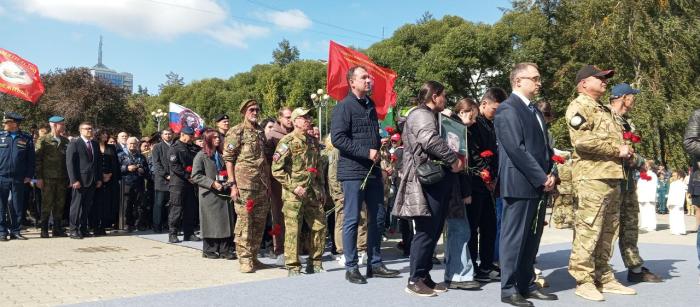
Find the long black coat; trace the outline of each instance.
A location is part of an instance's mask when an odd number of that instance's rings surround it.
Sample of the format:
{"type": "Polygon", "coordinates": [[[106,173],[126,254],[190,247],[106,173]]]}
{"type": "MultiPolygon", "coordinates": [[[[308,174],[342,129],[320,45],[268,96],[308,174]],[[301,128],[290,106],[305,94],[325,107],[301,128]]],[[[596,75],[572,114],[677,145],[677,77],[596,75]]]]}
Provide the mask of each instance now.
{"type": "Polygon", "coordinates": [[[171,146],[166,143],[162,141],[156,144],[153,148],[151,157],[153,166],[152,170],[154,179],[154,184],[155,190],[160,191],[169,191],[169,181],[167,177],[170,173],[170,168],[168,155],[168,151],[171,146]]]}

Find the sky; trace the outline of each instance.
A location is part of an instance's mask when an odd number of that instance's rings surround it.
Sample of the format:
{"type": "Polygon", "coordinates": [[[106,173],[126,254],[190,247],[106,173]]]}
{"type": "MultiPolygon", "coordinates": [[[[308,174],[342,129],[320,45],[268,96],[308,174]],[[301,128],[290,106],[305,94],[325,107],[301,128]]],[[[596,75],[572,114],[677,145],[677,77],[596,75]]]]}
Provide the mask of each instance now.
{"type": "Polygon", "coordinates": [[[247,71],[254,65],[272,62],[271,53],[283,38],[298,48],[302,59],[327,59],[329,39],[341,44],[365,48],[392,35],[395,30],[408,23],[414,23],[427,10],[437,19],[447,15],[455,15],[474,22],[495,23],[502,15],[502,8],[510,8],[510,0],[415,1],[382,0],[332,1],[310,0],[284,1],[262,0],[0,0],[0,47],[15,53],[38,66],[41,72],[67,67],[91,67],[96,64],[99,36],[103,35],[103,64],[119,72],[131,72],[134,76],[134,91],[138,85],[146,86],[151,94],[157,93],[159,84],[165,83],[165,75],[171,71],[183,77],[185,82],[209,78],[227,79],[237,73],[247,71]]]}

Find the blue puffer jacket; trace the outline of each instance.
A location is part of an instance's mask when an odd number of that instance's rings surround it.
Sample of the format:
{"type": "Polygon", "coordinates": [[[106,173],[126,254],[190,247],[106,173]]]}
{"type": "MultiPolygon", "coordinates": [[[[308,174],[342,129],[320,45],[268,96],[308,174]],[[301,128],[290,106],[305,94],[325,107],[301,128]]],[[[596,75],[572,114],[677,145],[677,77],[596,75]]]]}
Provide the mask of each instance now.
{"type": "MultiPolygon", "coordinates": [[[[363,99],[359,99],[350,92],[341,102],[336,105],[333,111],[331,121],[331,137],[332,143],[340,152],[337,177],[339,181],[354,180],[364,180],[373,162],[369,159],[369,149],[379,150],[381,141],[379,134],[379,124],[373,101],[367,97],[363,99]]],[[[370,178],[377,178],[381,176],[380,167],[375,167],[370,178]]]]}

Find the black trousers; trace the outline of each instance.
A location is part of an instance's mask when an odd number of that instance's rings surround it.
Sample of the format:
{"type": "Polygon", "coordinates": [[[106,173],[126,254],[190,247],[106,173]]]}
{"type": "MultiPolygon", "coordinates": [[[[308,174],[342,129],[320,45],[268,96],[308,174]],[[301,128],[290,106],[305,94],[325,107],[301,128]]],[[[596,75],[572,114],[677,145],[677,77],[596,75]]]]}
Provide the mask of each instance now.
{"type": "Polygon", "coordinates": [[[204,237],[203,240],[203,252],[208,253],[216,253],[220,255],[226,255],[234,251],[233,246],[233,237],[221,238],[208,238],[204,237]]]}
{"type": "Polygon", "coordinates": [[[472,194],[472,203],[467,206],[467,215],[471,232],[471,236],[468,245],[472,263],[474,268],[478,268],[484,271],[490,271],[493,267],[494,254],[496,241],[496,226],[495,203],[490,193],[486,192],[477,192],[472,194]],[[480,259],[480,265],[477,264],[477,259],[480,259]]]}
{"type": "Polygon", "coordinates": [[[431,185],[423,185],[423,194],[426,199],[431,213],[431,217],[417,217],[413,218],[415,234],[414,234],[410,249],[410,280],[413,281],[429,277],[429,273],[433,266],[432,262],[432,258],[435,248],[443,229],[447,212],[450,193],[454,176],[451,172],[446,171],[446,175],[442,182],[431,185]]]}
{"type": "Polygon", "coordinates": [[[70,232],[76,234],[78,231],[83,232],[88,232],[88,217],[94,201],[95,190],[95,186],[93,185],[88,187],[82,187],[79,189],[73,189],[71,197],[70,214],[69,218],[70,224],[70,232]]]}
{"type": "Polygon", "coordinates": [[[146,218],[147,210],[143,201],[144,195],[144,187],[137,185],[131,185],[125,184],[124,194],[125,200],[125,209],[124,216],[125,214],[126,225],[131,226],[145,226],[147,223],[146,218]]]}
{"type": "Polygon", "coordinates": [[[195,214],[195,206],[196,206],[194,194],[194,187],[191,185],[186,185],[182,187],[175,187],[171,188],[169,201],[170,207],[168,222],[169,228],[169,233],[175,235],[177,234],[179,228],[182,227],[183,235],[188,236],[194,234],[195,214]]]}
{"type": "Polygon", "coordinates": [[[401,235],[402,241],[404,245],[404,255],[410,254],[411,246],[414,234],[413,230],[413,226],[410,220],[399,218],[398,220],[398,224],[401,235]]]}
{"type": "Polygon", "coordinates": [[[153,208],[153,215],[152,213],[153,220],[153,225],[154,229],[158,229],[162,228],[164,224],[167,224],[167,202],[168,204],[170,194],[169,191],[160,191],[156,190],[155,193],[153,208]]]}
{"type": "Polygon", "coordinates": [[[503,212],[501,224],[501,238],[499,247],[500,253],[501,283],[501,296],[506,297],[516,293],[525,294],[535,289],[533,266],[542,234],[546,209],[545,203],[538,206],[540,199],[503,198],[503,212]],[[537,215],[537,227],[532,226],[537,215]]]}
{"type": "Polygon", "coordinates": [[[111,220],[109,212],[110,204],[113,201],[109,194],[109,183],[108,183],[95,190],[94,201],[89,214],[89,227],[94,230],[103,230],[111,226],[111,220]]]}

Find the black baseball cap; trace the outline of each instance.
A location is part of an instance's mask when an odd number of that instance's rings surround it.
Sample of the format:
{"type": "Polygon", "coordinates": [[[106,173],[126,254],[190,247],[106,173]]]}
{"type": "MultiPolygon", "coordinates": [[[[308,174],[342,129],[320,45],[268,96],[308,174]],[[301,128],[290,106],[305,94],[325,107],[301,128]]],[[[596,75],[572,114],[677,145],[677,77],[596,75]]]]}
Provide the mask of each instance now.
{"type": "Polygon", "coordinates": [[[576,85],[582,80],[592,76],[599,77],[603,77],[607,79],[614,76],[614,70],[602,70],[597,67],[593,65],[585,65],[580,69],[576,75],[576,85]]]}

